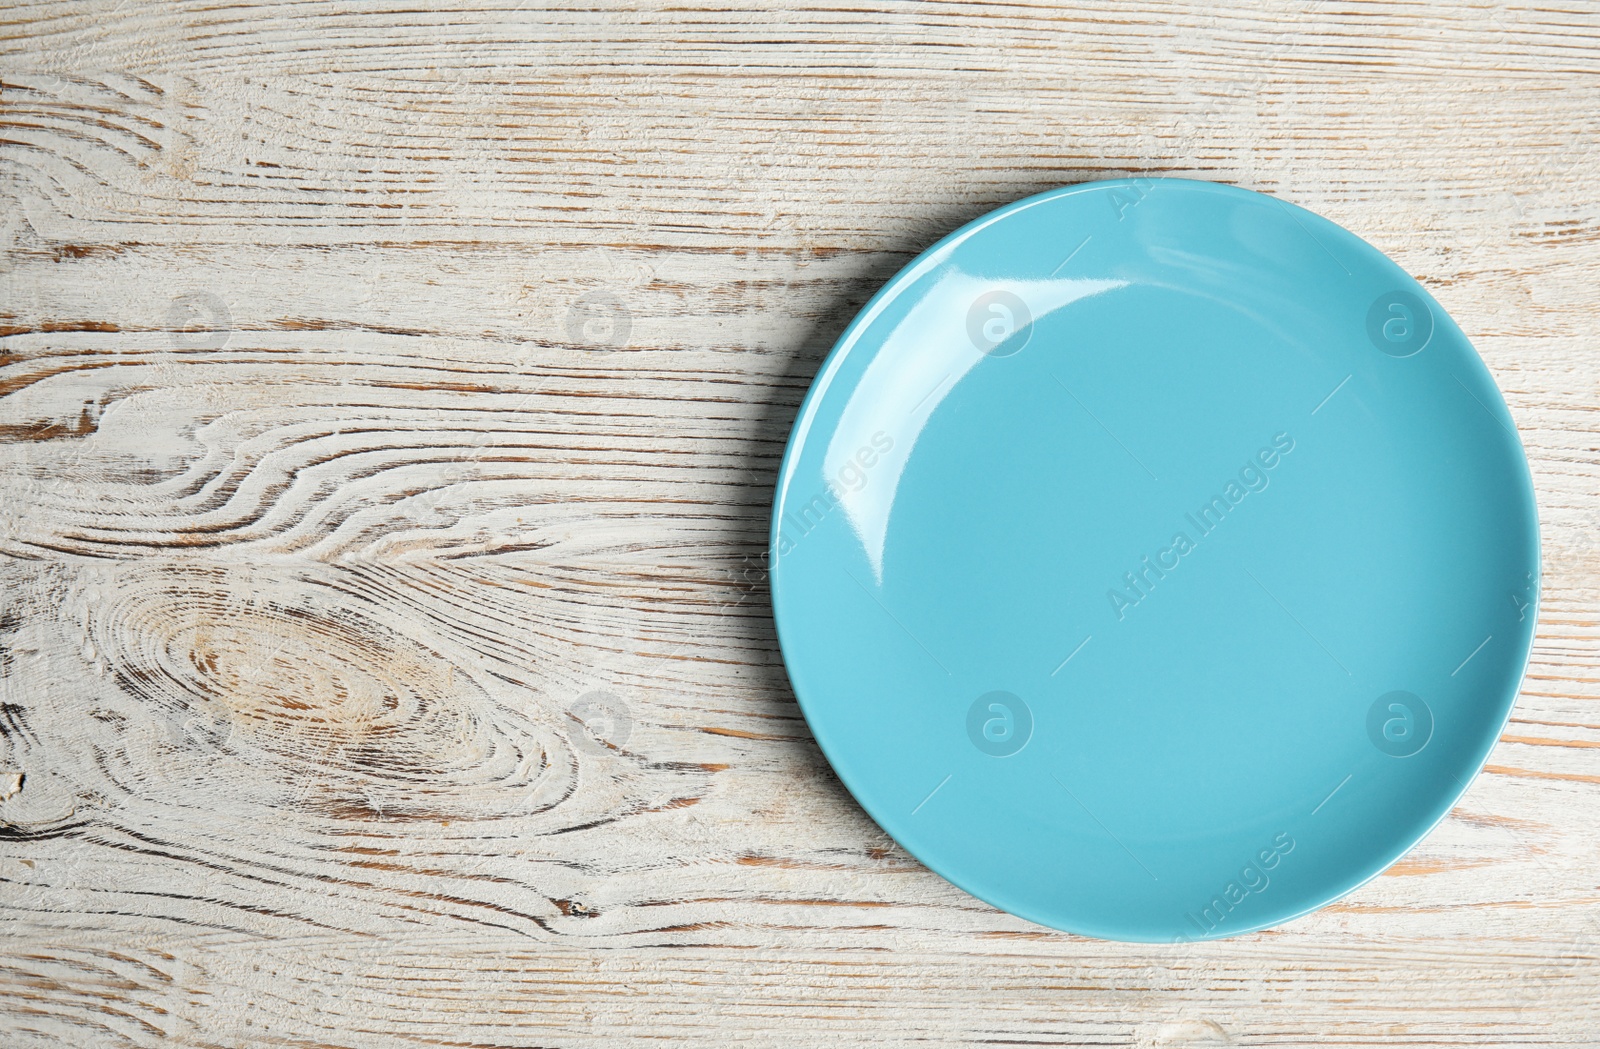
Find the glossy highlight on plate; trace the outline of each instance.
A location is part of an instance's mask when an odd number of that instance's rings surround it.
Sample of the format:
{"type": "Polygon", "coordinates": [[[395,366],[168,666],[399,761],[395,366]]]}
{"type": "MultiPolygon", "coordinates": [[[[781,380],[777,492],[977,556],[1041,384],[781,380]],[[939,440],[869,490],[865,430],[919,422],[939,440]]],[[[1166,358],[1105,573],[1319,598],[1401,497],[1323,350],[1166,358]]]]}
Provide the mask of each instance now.
{"type": "Polygon", "coordinates": [[[782,654],[809,726],[844,784],[878,824],[928,867],[984,901],[1046,926],[1114,940],[1169,941],[1223,937],[1279,924],[1343,896],[1394,863],[1444,816],[1482,766],[1508,718],[1528,659],[1538,604],[1539,530],[1528,466],[1503,398],[1466,337],[1430,294],[1382,253],[1334,223],[1276,198],[1219,184],[1174,179],[1124,179],[1063,188],[1008,205],[962,228],[914,260],[869,302],[838,341],[801,408],[781,471],[772,524],[771,589],[782,654]]]}

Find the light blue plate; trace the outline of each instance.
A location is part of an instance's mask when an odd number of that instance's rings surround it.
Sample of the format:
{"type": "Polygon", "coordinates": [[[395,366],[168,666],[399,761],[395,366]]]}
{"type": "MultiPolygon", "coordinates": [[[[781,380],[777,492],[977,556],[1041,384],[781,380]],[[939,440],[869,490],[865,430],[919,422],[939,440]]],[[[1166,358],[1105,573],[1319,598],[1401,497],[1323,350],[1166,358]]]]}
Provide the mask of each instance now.
{"type": "Polygon", "coordinates": [[[840,339],[805,400],[782,468],[773,520],[772,598],[785,661],[811,729],[846,786],[887,832],[926,865],[982,900],[1044,925],[1104,938],[1155,942],[1231,935],[1279,923],[1339,898],[1392,864],[1440,820],[1480,769],[1509,715],[1531,647],[1539,581],[1537,516],[1526,459],[1501,396],[1464,334],[1427,292],[1380,252],[1330,221],[1262,194],[1200,181],[1132,179],[1085,184],[1024,199],[962,228],[911,263],[868,304],[840,339]]]}

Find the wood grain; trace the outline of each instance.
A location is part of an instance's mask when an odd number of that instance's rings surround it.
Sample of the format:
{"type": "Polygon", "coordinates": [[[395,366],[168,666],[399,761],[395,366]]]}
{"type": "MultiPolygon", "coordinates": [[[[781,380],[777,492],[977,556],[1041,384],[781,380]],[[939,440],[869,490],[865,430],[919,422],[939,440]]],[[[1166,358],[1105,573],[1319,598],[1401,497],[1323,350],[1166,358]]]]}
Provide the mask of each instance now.
{"type": "Polygon", "coordinates": [[[884,3],[880,5],[185,3],[17,3],[0,12],[0,1020],[4,1046],[507,1046],[811,1044],[1594,1046],[1600,973],[1600,211],[1600,6],[1376,3],[884,3]],[[1512,725],[1458,809],[1403,862],[1341,903],[1272,931],[1198,946],[1120,946],[1053,933],[980,904],[922,868],[862,815],[827,769],[790,694],[773,634],[760,560],[777,461],[812,372],[860,302],[914,253],[985,209],[1060,184],[1127,173],[1213,178],[1285,196],[1357,231],[1422,280],[1468,332],[1502,387],[1533,464],[1547,571],[1537,645],[1512,725]]]}

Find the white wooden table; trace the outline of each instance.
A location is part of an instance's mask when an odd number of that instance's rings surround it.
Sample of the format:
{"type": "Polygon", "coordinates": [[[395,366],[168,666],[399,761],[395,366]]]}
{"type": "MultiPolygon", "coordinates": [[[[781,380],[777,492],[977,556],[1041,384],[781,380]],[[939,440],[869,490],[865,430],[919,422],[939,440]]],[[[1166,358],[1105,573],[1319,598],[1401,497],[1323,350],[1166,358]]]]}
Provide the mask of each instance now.
{"type": "Polygon", "coordinates": [[[584,4],[8,3],[0,30],[0,1046],[95,1046],[1128,1045],[1593,1046],[1600,1040],[1600,194],[1600,4],[1174,3],[584,4]],[[968,898],[897,849],[848,798],[812,742],[785,680],[759,565],[776,465],[808,379],[858,304],[919,249],[984,210],[1048,187],[1125,173],[1213,178],[1284,196],[1359,232],[1415,274],[1463,325],[1502,386],[1532,461],[1543,525],[1546,594],[1532,665],[1508,733],[1454,814],[1403,862],[1343,902],[1271,932],[1184,948],[1105,944],[1044,930],[968,898]]]}

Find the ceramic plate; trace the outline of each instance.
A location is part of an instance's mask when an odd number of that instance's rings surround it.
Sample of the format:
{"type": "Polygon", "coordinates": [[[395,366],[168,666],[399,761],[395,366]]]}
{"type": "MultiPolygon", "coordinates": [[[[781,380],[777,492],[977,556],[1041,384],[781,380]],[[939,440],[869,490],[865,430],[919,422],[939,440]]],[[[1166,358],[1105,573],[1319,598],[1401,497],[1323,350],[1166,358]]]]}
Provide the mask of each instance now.
{"type": "Polygon", "coordinates": [[[1441,819],[1480,768],[1508,718],[1531,646],[1538,596],[1538,527],[1527,462],[1501,395],[1462,331],[1418,283],[1368,243],[1321,217],[1265,195],[1203,181],[1131,179],[1081,185],[1028,198],[967,225],[913,261],[860,312],[825,363],[800,412],[781,472],[773,520],[771,589],[784,658],[808,723],[840,778],[875,821],[929,868],[988,903],[1047,926],[1114,940],[1165,941],[1232,935],[1282,922],[1334,900],[1390,866],[1441,819]]]}

